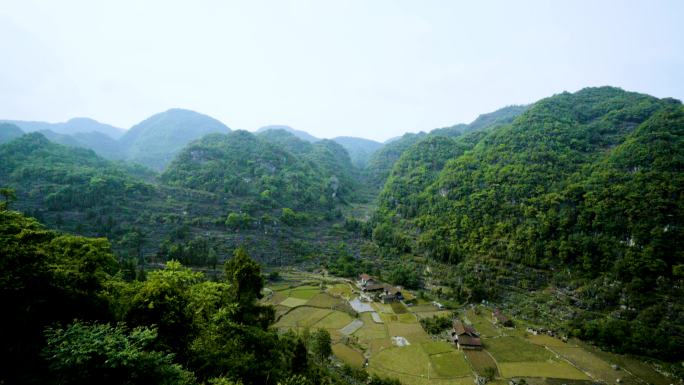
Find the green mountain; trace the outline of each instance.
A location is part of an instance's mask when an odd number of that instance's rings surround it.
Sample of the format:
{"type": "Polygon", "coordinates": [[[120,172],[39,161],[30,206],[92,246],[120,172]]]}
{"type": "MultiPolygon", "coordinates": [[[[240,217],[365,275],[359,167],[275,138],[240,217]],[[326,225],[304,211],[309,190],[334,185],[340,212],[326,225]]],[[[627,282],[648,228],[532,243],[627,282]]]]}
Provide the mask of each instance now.
{"type": "MultiPolygon", "coordinates": [[[[409,133],[397,138],[393,138],[386,141],[383,147],[378,150],[371,155],[368,161],[366,173],[370,183],[378,188],[384,184],[392,169],[395,163],[406,150],[424,138],[438,136],[455,138],[465,133],[484,131],[501,125],[510,123],[517,117],[527,110],[528,106],[509,106],[487,114],[483,114],[469,124],[458,124],[448,127],[434,129],[428,133],[422,132],[415,134],[409,133]]],[[[481,134],[469,136],[466,140],[471,141],[475,141],[479,140],[481,134]]]]}
{"type": "Polygon", "coordinates": [[[13,124],[9,123],[0,123],[0,144],[8,142],[21,136],[25,133],[17,126],[13,124]]]}
{"type": "Polygon", "coordinates": [[[73,135],[79,133],[88,133],[95,132],[103,134],[115,140],[120,138],[126,132],[123,129],[99,122],[89,118],[73,118],[68,121],[60,123],[52,123],[33,121],[7,120],[0,120],[0,123],[4,122],[14,124],[20,128],[25,132],[43,131],[48,130],[58,134],[67,135],[73,135]]]}
{"type": "Polygon", "coordinates": [[[180,150],[192,141],[200,138],[209,133],[226,133],[231,130],[221,122],[206,115],[184,109],[173,109],[154,115],[131,128],[120,138],[119,143],[127,160],[138,163],[160,171],[166,167],[180,150]]]}
{"type": "Polygon", "coordinates": [[[362,138],[345,136],[342,136],[331,139],[343,146],[347,151],[351,159],[353,165],[361,170],[366,167],[373,153],[379,150],[384,144],[371,140],[362,138]]]}
{"type": "Polygon", "coordinates": [[[564,93],[537,102],[510,123],[479,132],[469,144],[458,143],[472,134],[453,139],[457,147],[447,145],[427,160],[408,153],[401,163],[397,163],[381,197],[373,238],[388,250],[407,252],[454,265],[459,275],[478,279],[461,279],[453,283],[457,291],[467,291],[469,296],[505,296],[507,284],[530,290],[543,289],[552,284],[576,299],[574,305],[559,306],[555,311],[580,311],[569,320],[557,314],[555,320],[570,332],[618,351],[644,352],[664,357],[681,356],[682,339],[666,337],[683,333],[676,320],[683,310],[682,291],[675,288],[682,278],[683,255],[682,248],[684,211],[682,173],[684,134],[682,103],[607,87],[585,89],[574,94],[564,93]],[[445,164],[436,176],[427,165],[445,164]],[[490,274],[483,276],[483,264],[490,266],[490,274]],[[524,279],[510,280],[518,271],[524,279]],[[648,339],[644,340],[644,329],[649,329],[648,339]],[[532,275],[524,267],[535,269],[532,275]]]}
{"type": "Polygon", "coordinates": [[[237,197],[257,197],[262,205],[295,208],[302,208],[314,206],[332,201],[332,194],[322,176],[306,161],[246,131],[236,131],[228,134],[212,134],[192,143],[181,152],[162,175],[162,180],[170,185],[177,186],[237,197]]]}
{"type": "Polygon", "coordinates": [[[304,131],[293,129],[292,127],[284,125],[270,125],[259,128],[256,132],[259,133],[263,133],[270,130],[283,130],[288,132],[300,139],[308,142],[313,143],[321,139],[319,139],[304,131]]]}
{"type": "Polygon", "coordinates": [[[264,140],[272,144],[280,147],[293,154],[301,155],[310,154],[314,149],[314,145],[310,142],[300,138],[293,133],[287,130],[278,128],[273,128],[271,129],[261,131],[256,134],[259,138],[264,140]]]}
{"type": "Polygon", "coordinates": [[[371,185],[380,189],[385,182],[394,164],[401,156],[403,152],[428,135],[423,132],[417,134],[411,133],[404,134],[401,138],[386,142],[384,146],[370,156],[365,171],[366,177],[371,185]]]}
{"type": "Polygon", "coordinates": [[[327,179],[327,183],[335,197],[344,202],[355,199],[355,191],[358,187],[358,172],[352,164],[348,153],[341,145],[331,140],[323,139],[312,144],[297,137],[293,133],[280,129],[270,129],[257,134],[259,138],[281,147],[293,154],[297,155],[308,162],[310,166],[327,179]]]}

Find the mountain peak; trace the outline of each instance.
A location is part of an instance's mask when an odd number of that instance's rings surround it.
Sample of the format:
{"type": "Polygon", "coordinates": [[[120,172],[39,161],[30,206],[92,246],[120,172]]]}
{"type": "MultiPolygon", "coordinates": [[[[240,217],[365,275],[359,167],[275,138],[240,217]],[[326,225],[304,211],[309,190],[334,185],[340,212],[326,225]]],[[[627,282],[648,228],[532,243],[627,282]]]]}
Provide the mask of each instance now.
{"type": "Polygon", "coordinates": [[[268,125],[260,128],[256,131],[258,133],[270,130],[284,130],[293,134],[301,139],[312,143],[320,140],[319,138],[315,137],[307,132],[306,131],[298,130],[286,125],[268,125]]]}

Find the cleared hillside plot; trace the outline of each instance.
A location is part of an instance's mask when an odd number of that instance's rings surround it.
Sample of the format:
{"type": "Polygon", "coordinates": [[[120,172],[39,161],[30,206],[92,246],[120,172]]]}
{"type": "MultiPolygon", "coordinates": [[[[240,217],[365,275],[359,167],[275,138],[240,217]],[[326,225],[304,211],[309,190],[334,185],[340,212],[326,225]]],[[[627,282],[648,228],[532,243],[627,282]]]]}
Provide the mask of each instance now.
{"type": "Polygon", "coordinates": [[[331,313],[333,311],[326,309],[322,309],[303,306],[301,307],[295,308],[286,314],[282,316],[274,326],[278,328],[291,328],[310,327],[331,313]]]}
{"type": "Polygon", "coordinates": [[[472,372],[462,353],[440,343],[424,343],[426,344],[413,345],[402,347],[390,347],[372,355],[369,364],[369,372],[383,376],[399,379],[403,384],[412,385],[426,385],[430,384],[447,385],[471,385],[473,381],[472,372]],[[426,348],[430,351],[439,351],[435,354],[427,354],[426,348]]]}
{"type": "Polygon", "coordinates": [[[375,339],[388,338],[387,330],[384,324],[380,324],[375,322],[372,318],[371,313],[360,313],[360,318],[363,322],[363,326],[354,333],[354,336],[358,337],[362,341],[367,341],[375,339]]]}
{"type": "Polygon", "coordinates": [[[499,364],[507,362],[543,362],[552,358],[552,353],[547,350],[543,347],[530,343],[522,339],[515,337],[500,337],[496,338],[484,339],[484,347],[494,358],[499,364]]]}
{"type": "Polygon", "coordinates": [[[578,343],[578,345],[609,363],[618,365],[622,368],[620,371],[626,370],[643,380],[649,383],[657,385],[668,385],[672,383],[672,379],[666,377],[657,372],[652,366],[633,357],[624,355],[618,355],[613,353],[601,351],[590,345],[582,343],[578,343]]]}
{"type": "Polygon", "coordinates": [[[425,342],[420,344],[423,349],[428,355],[432,355],[437,354],[450,352],[455,350],[453,345],[443,341],[431,341],[429,342],[425,342]]]}
{"type": "Polygon", "coordinates": [[[330,295],[343,298],[349,301],[354,295],[350,286],[348,283],[338,283],[328,288],[327,291],[330,295]]]}
{"type": "Polygon", "coordinates": [[[326,316],[322,318],[311,327],[314,329],[340,329],[349,324],[353,320],[351,316],[346,313],[337,311],[332,311],[326,316]]]}
{"type": "Polygon", "coordinates": [[[420,320],[421,319],[436,317],[448,317],[452,314],[451,313],[450,311],[439,310],[437,311],[428,311],[414,312],[415,316],[420,320]]]}
{"type": "Polygon", "coordinates": [[[392,322],[387,324],[388,332],[390,337],[400,336],[405,338],[412,344],[418,344],[418,343],[430,341],[430,337],[429,336],[418,323],[406,323],[392,322]]]}
{"type": "Polygon", "coordinates": [[[383,314],[394,314],[394,312],[389,304],[384,304],[375,302],[370,305],[379,313],[383,314]]]}
{"type": "Polygon", "coordinates": [[[305,305],[308,301],[305,299],[291,297],[287,297],[287,298],[279,303],[279,305],[288,307],[293,308],[305,305]]]}
{"type": "Polygon", "coordinates": [[[342,300],[333,297],[328,294],[324,293],[319,293],[306,302],[307,306],[316,307],[326,308],[330,308],[338,304],[342,303],[342,300]]]}
{"type": "Polygon", "coordinates": [[[428,376],[429,357],[419,345],[409,345],[409,346],[389,348],[381,351],[369,359],[369,367],[383,371],[387,376],[393,376],[393,373],[410,375],[415,376],[428,376]]]}
{"type": "Polygon", "coordinates": [[[480,314],[476,314],[473,309],[469,309],[466,313],[466,318],[475,328],[481,336],[486,337],[492,337],[501,335],[501,329],[496,327],[490,320],[491,315],[491,311],[487,309],[481,309],[480,314]]]}
{"type": "Polygon", "coordinates": [[[480,350],[466,350],[464,352],[467,359],[470,364],[477,374],[484,375],[488,367],[489,368],[494,368],[498,374],[498,369],[496,361],[487,352],[480,350]]]}
{"type": "Polygon", "coordinates": [[[439,376],[447,378],[471,376],[473,371],[465,360],[463,352],[461,351],[451,350],[453,351],[431,355],[429,357],[434,369],[439,376]]]}
{"type": "Polygon", "coordinates": [[[564,361],[549,360],[542,362],[509,362],[499,363],[500,375],[506,378],[519,377],[535,377],[558,378],[584,380],[591,379],[578,369],[564,361]]]}
{"type": "Polygon", "coordinates": [[[400,302],[392,302],[391,301],[390,306],[392,310],[395,314],[403,314],[408,312],[408,311],[405,305],[404,305],[400,302]]]}
{"type": "Polygon", "coordinates": [[[365,360],[362,353],[344,344],[339,343],[332,345],[332,350],[334,355],[344,362],[351,366],[359,368],[363,366],[365,360]]]}
{"type": "Polygon", "coordinates": [[[311,299],[315,296],[321,292],[320,287],[310,286],[301,286],[296,288],[291,289],[288,294],[289,297],[297,298],[307,300],[311,299]]]}
{"type": "Polygon", "coordinates": [[[566,343],[561,340],[547,335],[540,334],[538,335],[529,335],[526,337],[528,341],[534,344],[550,347],[577,347],[577,345],[570,343],[566,343]]]}
{"type": "Polygon", "coordinates": [[[571,362],[574,365],[578,367],[594,379],[599,379],[610,383],[614,383],[619,379],[625,383],[632,383],[637,381],[631,375],[623,370],[614,370],[609,363],[605,362],[595,355],[587,351],[580,347],[551,347],[552,350],[571,362]]]}

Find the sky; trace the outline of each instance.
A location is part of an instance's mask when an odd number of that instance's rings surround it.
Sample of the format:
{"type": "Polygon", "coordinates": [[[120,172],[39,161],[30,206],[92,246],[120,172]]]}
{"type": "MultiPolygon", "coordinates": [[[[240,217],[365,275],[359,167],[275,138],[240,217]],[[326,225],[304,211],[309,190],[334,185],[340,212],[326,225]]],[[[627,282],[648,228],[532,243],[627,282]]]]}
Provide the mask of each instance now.
{"type": "Polygon", "coordinates": [[[611,85],[660,97],[684,98],[684,1],[609,1],[506,1],[272,0],[218,1],[91,0],[0,0],[0,118],[57,122],[85,116],[126,129],[153,114],[172,108],[187,108],[215,117],[233,129],[254,130],[264,125],[285,124],[320,137],[353,136],[382,140],[403,134],[471,121],[479,115],[512,104],[526,104],[563,91],[575,91],[588,86],[611,85]]]}

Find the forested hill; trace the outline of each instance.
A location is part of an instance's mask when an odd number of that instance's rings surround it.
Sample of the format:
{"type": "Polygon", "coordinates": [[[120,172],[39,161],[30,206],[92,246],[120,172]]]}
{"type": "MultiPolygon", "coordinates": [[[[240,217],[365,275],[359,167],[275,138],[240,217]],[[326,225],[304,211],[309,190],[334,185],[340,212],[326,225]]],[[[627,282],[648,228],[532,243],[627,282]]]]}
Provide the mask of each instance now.
{"type": "MultiPolygon", "coordinates": [[[[380,208],[375,219],[374,239],[388,250],[412,253],[459,266],[473,266],[473,262],[493,260],[540,269],[547,272],[540,285],[552,281],[578,298],[576,306],[585,310],[575,315],[571,330],[576,334],[619,350],[681,357],[684,332],[680,317],[684,310],[681,284],[684,277],[684,172],[684,109],[679,101],[658,98],[607,87],[585,89],[574,94],[564,93],[537,102],[511,124],[492,129],[475,141],[471,150],[457,138],[452,146],[439,147],[427,159],[408,152],[395,167],[381,199],[380,208]]],[[[510,282],[503,272],[482,278],[492,284],[479,287],[495,297],[498,280],[510,282]]],[[[427,142],[421,146],[438,145],[427,142]]]]}
{"type": "Polygon", "coordinates": [[[375,385],[397,385],[398,381],[384,380],[360,370],[330,364],[331,337],[326,328],[304,333],[279,333],[272,325],[275,320],[274,308],[259,301],[263,296],[264,282],[260,266],[240,247],[224,265],[222,278],[212,278],[183,266],[177,261],[171,261],[162,269],[140,274],[117,262],[107,239],[76,236],[50,230],[34,219],[10,210],[3,201],[0,206],[0,297],[4,310],[0,325],[7,331],[0,354],[0,382],[8,384],[94,384],[111,385],[128,384],[169,385],[224,384],[350,384],[348,378],[353,375],[353,383],[375,385]]]}
{"type": "Polygon", "coordinates": [[[297,155],[291,153],[279,146],[245,131],[236,131],[227,135],[215,134],[206,136],[186,147],[162,175],[162,180],[172,185],[224,194],[228,196],[256,196],[265,205],[279,207],[301,208],[314,207],[333,207],[339,200],[339,192],[343,190],[348,192],[353,179],[346,175],[351,172],[351,164],[345,150],[335,143],[316,143],[307,150],[297,155]],[[343,164],[336,163],[342,157],[343,164]]]}
{"type": "Polygon", "coordinates": [[[356,190],[359,186],[359,170],[353,165],[349,154],[343,146],[331,140],[326,139],[318,140],[314,143],[301,139],[291,132],[281,129],[270,129],[258,133],[257,137],[280,147],[304,160],[321,175],[328,179],[328,184],[335,188],[333,193],[337,199],[347,202],[356,199],[356,190]]]}
{"type": "Polygon", "coordinates": [[[230,131],[228,127],[214,118],[192,111],[180,109],[173,109],[154,115],[131,128],[119,141],[126,159],[133,162],[139,163],[160,171],[190,142],[210,133],[226,133],[230,131]]]}
{"type": "MultiPolygon", "coordinates": [[[[407,133],[400,137],[387,142],[370,154],[364,171],[368,183],[378,189],[382,188],[395,164],[406,150],[426,137],[449,137],[453,138],[461,135],[465,133],[485,131],[502,125],[511,123],[515,118],[527,110],[528,106],[508,106],[490,113],[483,114],[469,124],[458,124],[449,127],[439,128],[432,130],[428,133],[423,132],[417,133],[407,133]]],[[[479,136],[475,135],[468,138],[471,141],[479,136]]]]}
{"type": "MultiPolygon", "coordinates": [[[[238,244],[247,247],[261,261],[308,260],[322,250],[330,250],[341,241],[356,242],[350,234],[332,234],[328,231],[334,222],[343,220],[338,211],[346,205],[339,198],[332,195],[331,177],[311,167],[309,163],[280,148],[260,140],[245,132],[230,133],[232,140],[221,134],[212,134],[236,145],[237,152],[225,157],[220,165],[230,167],[230,175],[240,175],[242,191],[227,192],[223,187],[235,185],[212,184],[208,176],[220,169],[217,162],[202,165],[207,172],[184,174],[194,164],[181,161],[173,175],[165,174],[169,184],[159,180],[158,174],[145,168],[124,162],[113,162],[100,157],[90,150],[60,145],[49,141],[41,133],[30,133],[0,146],[0,186],[15,189],[17,197],[16,208],[43,221],[56,229],[82,235],[106,237],[110,239],[117,254],[122,260],[143,264],[173,258],[192,265],[204,265],[227,257],[238,244]],[[286,190],[276,190],[284,185],[286,190]]],[[[217,144],[217,150],[210,146],[204,149],[215,155],[227,150],[217,144]]]]}

